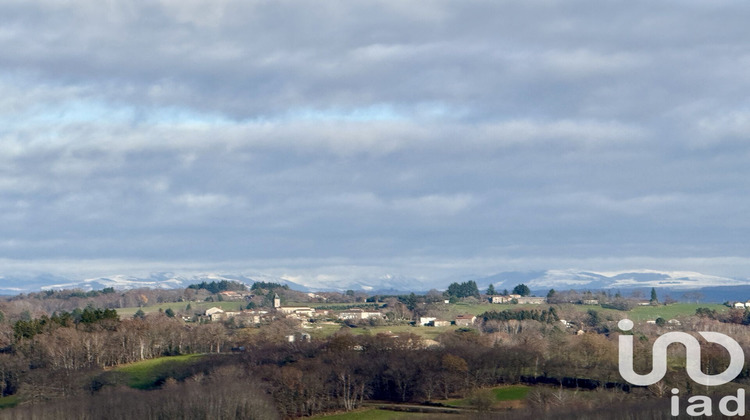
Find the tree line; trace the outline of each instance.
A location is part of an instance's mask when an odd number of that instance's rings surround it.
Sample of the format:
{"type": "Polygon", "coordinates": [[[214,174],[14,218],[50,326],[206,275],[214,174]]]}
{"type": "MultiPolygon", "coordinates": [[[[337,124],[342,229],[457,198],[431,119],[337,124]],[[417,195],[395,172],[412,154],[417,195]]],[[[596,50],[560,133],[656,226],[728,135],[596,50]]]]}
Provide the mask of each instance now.
{"type": "MultiPolygon", "coordinates": [[[[300,418],[328,412],[353,410],[372,400],[418,404],[468,396],[485,387],[514,383],[555,384],[551,388],[537,387],[527,398],[528,409],[505,418],[540,418],[543,414],[590,413],[618,406],[635,408],[648,404],[658,390],[644,389],[621,390],[618,386],[616,335],[593,334],[579,336],[567,333],[555,322],[553,313],[518,311],[516,315],[498,316],[489,314],[477,329],[461,328],[438,335],[439,346],[427,346],[422,338],[411,333],[356,335],[345,327],[332,336],[307,342],[290,343],[283,337],[293,326],[288,320],[279,320],[251,336],[219,324],[200,325],[183,337],[183,352],[214,352],[215,356],[205,356],[194,364],[176,364],[163,371],[152,391],[129,390],[116,372],[99,370],[92,361],[108,353],[103,347],[121,347],[123,338],[136,345],[130,351],[137,360],[139,340],[147,337],[151,340],[177,339],[184,326],[163,316],[149,316],[144,320],[119,320],[115,330],[62,327],[14,342],[12,352],[0,354],[0,370],[11,385],[4,392],[22,395],[30,404],[3,412],[14,418],[98,418],[97,414],[109,418],[300,418]],[[576,393],[552,393],[567,386],[598,389],[596,397],[587,399],[576,393]],[[207,343],[216,338],[235,347],[241,345],[243,350],[230,355],[227,347],[215,348],[207,343]],[[190,334],[209,333],[203,327],[216,327],[215,336],[194,337],[199,340],[193,343],[190,334]],[[18,375],[13,385],[12,375],[18,375]]],[[[167,340],[147,344],[153,356],[181,351],[167,340]]],[[[636,355],[649,346],[660,330],[641,330],[636,355]]],[[[671,372],[665,385],[684,384],[687,379],[678,372],[671,372]]],[[[643,370],[651,361],[638,355],[635,367],[643,370]]],[[[718,352],[711,370],[721,370],[724,361],[718,352]]]]}
{"type": "Polygon", "coordinates": [[[560,319],[554,307],[549,307],[548,309],[542,310],[532,309],[534,310],[514,310],[492,311],[487,311],[477,316],[485,321],[494,320],[508,321],[509,320],[532,320],[546,323],[550,323],[561,320],[560,319]]]}
{"type": "Polygon", "coordinates": [[[224,291],[247,291],[247,286],[240,282],[224,280],[219,281],[211,281],[210,283],[205,281],[197,284],[188,285],[188,289],[202,289],[206,290],[211,293],[215,294],[224,291]]]}

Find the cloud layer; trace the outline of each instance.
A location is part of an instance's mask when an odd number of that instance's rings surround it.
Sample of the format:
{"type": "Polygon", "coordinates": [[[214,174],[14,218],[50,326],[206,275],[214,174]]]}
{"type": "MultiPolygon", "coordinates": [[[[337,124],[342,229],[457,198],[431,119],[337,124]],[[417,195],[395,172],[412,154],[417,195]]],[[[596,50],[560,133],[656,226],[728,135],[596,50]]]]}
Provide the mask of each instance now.
{"type": "Polygon", "coordinates": [[[745,275],[750,265],[733,259],[748,255],[748,156],[750,39],[745,35],[750,6],[740,1],[678,2],[536,1],[518,2],[288,1],[163,1],[159,2],[11,1],[0,4],[0,254],[12,268],[76,261],[139,261],[146,265],[263,266],[296,272],[340,265],[436,275],[441,262],[485,271],[603,262],[599,269],[629,269],[634,261],[693,270],[717,270],[715,261],[733,261],[731,269],[719,274],[745,275]]]}

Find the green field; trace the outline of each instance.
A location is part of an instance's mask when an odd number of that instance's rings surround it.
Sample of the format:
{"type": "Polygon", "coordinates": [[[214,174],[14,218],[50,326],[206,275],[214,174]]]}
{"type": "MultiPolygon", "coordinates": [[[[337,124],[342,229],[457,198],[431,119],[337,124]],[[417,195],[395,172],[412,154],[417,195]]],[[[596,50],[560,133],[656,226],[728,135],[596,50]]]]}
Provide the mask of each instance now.
{"type": "Polygon", "coordinates": [[[457,328],[455,326],[439,327],[414,326],[406,324],[378,326],[347,327],[337,323],[333,324],[323,324],[318,323],[310,324],[313,328],[305,328],[304,331],[311,334],[312,338],[324,338],[342,330],[346,331],[354,335],[376,335],[380,333],[394,334],[411,333],[418,335],[423,338],[430,339],[434,339],[443,332],[453,331],[457,328]]]}
{"type": "Polygon", "coordinates": [[[493,394],[495,395],[496,401],[503,401],[520,400],[525,399],[526,396],[531,389],[530,387],[522,385],[511,385],[513,386],[499,387],[493,389],[493,394]]]}
{"type": "MultiPolygon", "coordinates": [[[[719,312],[723,312],[731,309],[723,305],[712,303],[699,304],[691,303],[675,303],[670,305],[644,306],[638,306],[629,311],[622,311],[613,309],[603,308],[599,305],[576,305],[572,304],[538,305],[487,304],[477,305],[468,305],[464,306],[465,312],[478,314],[486,311],[502,311],[508,309],[546,309],[550,306],[554,306],[557,310],[558,314],[571,311],[586,312],[589,310],[595,310],[605,318],[610,317],[614,320],[626,318],[636,321],[656,320],[659,316],[667,320],[683,316],[690,316],[695,314],[696,309],[702,307],[711,309],[719,312]]],[[[459,307],[460,303],[455,306],[459,307]]]]}
{"type": "MultiPolygon", "coordinates": [[[[345,413],[317,416],[312,419],[331,420],[381,420],[404,419],[415,419],[413,418],[431,419],[435,418],[442,419],[456,418],[456,414],[436,413],[417,413],[401,412],[372,408],[345,413]]],[[[511,385],[494,388],[491,391],[494,396],[497,403],[524,400],[532,387],[521,385],[511,385]]],[[[444,401],[446,405],[464,409],[471,406],[469,397],[461,399],[444,401]]]]}
{"type": "MultiPolygon", "coordinates": [[[[523,385],[512,385],[508,386],[503,386],[490,389],[497,402],[524,400],[527,394],[533,388],[523,385]]],[[[446,405],[460,407],[468,407],[472,405],[469,397],[460,399],[454,400],[449,400],[445,402],[446,405]]]]}
{"type": "Polygon", "coordinates": [[[343,413],[326,415],[312,417],[312,419],[321,420],[389,420],[412,419],[446,419],[455,418],[454,414],[424,413],[417,413],[399,412],[372,408],[343,413]]]}
{"type": "Polygon", "coordinates": [[[389,325],[387,326],[351,328],[349,331],[353,334],[361,335],[368,334],[375,335],[379,333],[391,333],[397,335],[401,333],[411,333],[416,334],[425,339],[434,339],[443,332],[452,331],[457,330],[455,325],[444,327],[412,326],[413,325],[389,325]]]}
{"type": "MultiPolygon", "coordinates": [[[[722,312],[730,309],[726,306],[719,304],[676,303],[665,306],[638,306],[629,311],[620,311],[592,305],[575,305],[571,304],[553,305],[558,308],[558,313],[564,310],[571,311],[586,312],[591,309],[598,312],[605,318],[609,317],[615,321],[626,318],[636,321],[643,322],[661,317],[667,320],[684,316],[694,315],[697,308],[703,307],[722,312]]],[[[402,325],[389,326],[356,328],[349,330],[354,334],[376,334],[382,332],[391,332],[395,334],[402,332],[408,332],[416,334],[428,339],[434,339],[443,332],[454,331],[457,327],[453,325],[446,327],[434,327],[402,325]]],[[[474,305],[456,304],[459,313],[469,313],[478,315],[487,311],[498,311],[520,309],[546,309],[551,305],[518,305],[486,304],[474,305]]]]}
{"type": "Polygon", "coordinates": [[[655,320],[656,318],[661,317],[667,320],[681,316],[685,316],[694,315],[697,308],[705,307],[721,313],[730,309],[726,306],[719,304],[674,303],[666,306],[662,305],[656,306],[640,306],[635,308],[628,312],[619,312],[622,314],[627,314],[628,318],[637,321],[655,320]]]}
{"type": "Polygon", "coordinates": [[[12,396],[0,397],[0,409],[9,408],[14,407],[19,403],[18,396],[14,395],[10,395],[12,396]]]}
{"type": "MultiPolygon", "coordinates": [[[[718,304],[707,304],[677,303],[666,306],[645,306],[637,307],[630,311],[620,311],[606,308],[596,305],[575,305],[571,304],[553,305],[558,309],[558,313],[565,311],[587,312],[589,310],[596,310],[604,319],[611,318],[614,322],[625,317],[637,322],[643,322],[661,317],[667,320],[683,316],[694,315],[697,308],[706,307],[720,312],[730,309],[725,306],[718,304]]],[[[454,325],[443,327],[413,326],[406,324],[401,325],[365,326],[347,329],[351,334],[360,335],[386,333],[411,333],[416,334],[426,339],[436,339],[441,333],[454,331],[458,328],[454,325]]],[[[551,305],[527,305],[483,304],[477,305],[455,304],[457,313],[469,313],[478,315],[487,311],[497,311],[523,309],[546,309],[551,305]]],[[[315,338],[323,338],[341,330],[342,326],[338,324],[312,324],[314,329],[305,329],[315,338]]]]}
{"type": "MultiPolygon", "coordinates": [[[[305,328],[304,331],[310,334],[313,339],[322,339],[331,335],[337,332],[343,328],[342,324],[334,323],[314,323],[309,325],[312,328],[305,328]]],[[[349,329],[353,332],[357,329],[349,329]]]]}
{"type": "MultiPolygon", "coordinates": [[[[306,306],[311,307],[316,309],[320,309],[341,310],[353,308],[365,308],[369,309],[374,307],[376,303],[370,302],[340,303],[311,302],[291,302],[293,301],[285,302],[282,301],[282,306],[306,306]]],[[[381,307],[385,304],[381,303],[378,303],[377,306],[381,307]]]]}
{"type": "Polygon", "coordinates": [[[126,381],[128,386],[139,389],[150,389],[155,387],[159,381],[164,379],[173,368],[177,365],[186,365],[198,360],[203,355],[197,354],[163,357],[141,361],[117,367],[113,371],[127,375],[126,381]]]}

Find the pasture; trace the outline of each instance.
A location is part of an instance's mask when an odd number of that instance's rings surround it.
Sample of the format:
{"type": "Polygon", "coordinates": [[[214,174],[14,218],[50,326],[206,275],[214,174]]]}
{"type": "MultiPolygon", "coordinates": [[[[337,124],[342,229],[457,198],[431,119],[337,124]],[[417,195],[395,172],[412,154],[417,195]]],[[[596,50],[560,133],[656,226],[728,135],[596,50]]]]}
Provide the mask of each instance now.
{"type": "Polygon", "coordinates": [[[157,387],[166,377],[171,377],[176,369],[196,362],[203,356],[200,354],[188,354],[190,355],[169,356],[145,360],[129,364],[116,367],[113,371],[124,375],[128,386],[139,389],[151,389],[157,387]]]}

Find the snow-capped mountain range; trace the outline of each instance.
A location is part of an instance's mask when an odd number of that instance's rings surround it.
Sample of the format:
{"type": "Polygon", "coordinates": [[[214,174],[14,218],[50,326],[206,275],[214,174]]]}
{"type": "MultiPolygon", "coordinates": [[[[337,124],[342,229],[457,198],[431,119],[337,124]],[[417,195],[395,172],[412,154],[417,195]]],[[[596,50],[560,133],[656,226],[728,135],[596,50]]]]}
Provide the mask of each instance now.
{"type": "Polygon", "coordinates": [[[479,286],[487,286],[492,283],[496,289],[511,288],[520,283],[525,283],[531,290],[546,290],[553,288],[560,290],[569,289],[620,289],[654,287],[686,290],[722,286],[750,286],[750,280],[708,275],[696,272],[684,271],[635,270],[612,272],[599,272],[575,270],[547,270],[545,271],[517,272],[506,272],[475,280],[479,286]]]}
{"type": "Polygon", "coordinates": [[[310,280],[296,277],[292,279],[262,274],[232,274],[198,273],[183,274],[167,272],[152,273],[144,277],[117,275],[83,279],[68,278],[46,274],[21,276],[0,276],[0,294],[7,295],[53,289],[65,289],[98,290],[109,287],[121,290],[139,288],[153,288],[164,289],[183,288],[195,283],[226,280],[237,281],[250,285],[257,281],[274,282],[288,285],[293,289],[301,291],[342,291],[350,289],[368,292],[417,292],[432,289],[444,290],[450,283],[474,280],[482,291],[492,283],[496,290],[511,289],[517,284],[524,283],[532,290],[544,291],[553,288],[558,290],[577,289],[623,289],[652,287],[687,290],[721,286],[750,286],[750,280],[724,277],[686,271],[633,270],[614,272],[600,272],[566,269],[568,270],[514,271],[504,272],[488,276],[465,276],[428,280],[398,275],[386,275],[346,279],[318,276],[310,280]]]}
{"type": "Polygon", "coordinates": [[[240,282],[250,285],[258,281],[271,282],[289,285],[291,289],[307,292],[309,288],[286,279],[260,274],[249,276],[242,275],[209,273],[191,274],[178,274],[170,272],[157,272],[144,277],[117,275],[84,279],[75,279],[49,275],[25,276],[0,276],[0,294],[7,295],[12,295],[43,290],[80,289],[84,291],[99,290],[110,287],[120,290],[143,288],[160,289],[172,289],[183,288],[196,283],[227,280],[240,282]]]}

